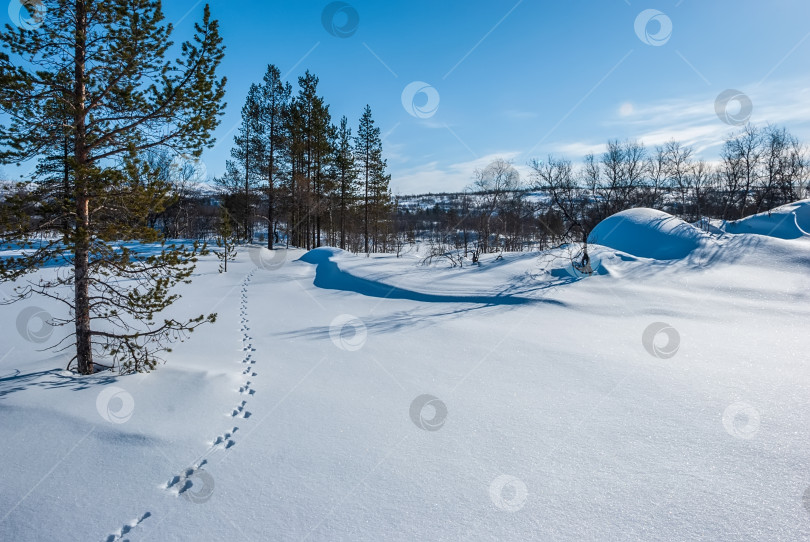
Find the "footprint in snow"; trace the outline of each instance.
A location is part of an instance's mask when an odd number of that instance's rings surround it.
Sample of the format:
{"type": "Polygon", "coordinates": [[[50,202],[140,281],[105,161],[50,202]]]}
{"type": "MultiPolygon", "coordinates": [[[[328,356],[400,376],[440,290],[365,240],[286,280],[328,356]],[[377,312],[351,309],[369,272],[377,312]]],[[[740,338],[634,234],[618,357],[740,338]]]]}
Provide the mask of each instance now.
{"type": "Polygon", "coordinates": [[[246,419],[250,417],[251,413],[245,410],[245,407],[247,403],[246,401],[242,401],[241,404],[234,409],[231,414],[231,417],[237,417],[246,419]]]}
{"type": "Polygon", "coordinates": [[[238,427],[234,427],[231,431],[219,436],[213,441],[212,446],[216,448],[228,449],[235,445],[235,441],[231,439],[231,438],[236,431],[238,431],[238,427]]]}
{"type": "Polygon", "coordinates": [[[125,525],[115,533],[111,534],[107,537],[106,542],[116,542],[122,540],[123,536],[124,536],[130,532],[141,523],[148,518],[151,517],[151,512],[147,512],[140,517],[125,525]]]}

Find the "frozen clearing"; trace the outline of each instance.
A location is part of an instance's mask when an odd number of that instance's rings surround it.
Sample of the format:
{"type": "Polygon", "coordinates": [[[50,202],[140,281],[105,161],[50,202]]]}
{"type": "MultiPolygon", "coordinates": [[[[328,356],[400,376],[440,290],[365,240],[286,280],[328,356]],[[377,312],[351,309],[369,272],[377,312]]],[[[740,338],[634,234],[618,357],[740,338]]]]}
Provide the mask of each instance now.
{"type": "Polygon", "coordinates": [[[17,317],[30,305],[55,313],[59,308],[42,299],[0,308],[3,338],[0,367],[0,540],[369,540],[800,540],[810,533],[810,393],[807,322],[810,315],[810,240],[795,228],[807,229],[808,201],[725,229],[731,233],[707,235],[660,212],[637,210],[609,219],[597,229],[592,254],[599,273],[577,281],[565,260],[531,254],[487,255],[480,267],[449,268],[442,261],[424,267],[416,255],[358,257],[332,249],[278,251],[262,261],[243,249],[228,275],[218,275],[216,258],[205,259],[175,310],[180,314],[219,313],[219,320],[174,349],[168,363],[149,375],[76,377],[62,371],[68,356],[38,349],[60,338],[61,329],[40,345],[36,327],[17,333],[17,317]]]}

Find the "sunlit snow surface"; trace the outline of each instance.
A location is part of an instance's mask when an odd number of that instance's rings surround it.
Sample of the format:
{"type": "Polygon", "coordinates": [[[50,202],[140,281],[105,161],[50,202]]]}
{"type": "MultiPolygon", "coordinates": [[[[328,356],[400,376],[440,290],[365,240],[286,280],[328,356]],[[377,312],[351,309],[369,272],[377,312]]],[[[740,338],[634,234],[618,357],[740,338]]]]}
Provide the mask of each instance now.
{"type": "Polygon", "coordinates": [[[64,309],[42,298],[0,308],[3,339],[0,349],[0,540],[712,540],[800,540],[810,532],[810,377],[809,356],[810,240],[798,230],[807,231],[808,201],[772,213],[716,228],[711,235],[656,211],[634,210],[610,218],[595,230],[590,249],[596,273],[583,277],[571,266],[570,251],[483,256],[482,265],[450,268],[448,260],[422,265],[423,254],[361,257],[336,250],[258,252],[243,248],[227,275],[218,275],[216,258],[204,258],[173,316],[218,312],[218,323],[201,329],[167,356],[169,362],[151,374],[121,377],[106,373],[83,379],[61,371],[70,356],[40,349],[58,341],[67,330],[42,328],[41,319],[64,309]]]}

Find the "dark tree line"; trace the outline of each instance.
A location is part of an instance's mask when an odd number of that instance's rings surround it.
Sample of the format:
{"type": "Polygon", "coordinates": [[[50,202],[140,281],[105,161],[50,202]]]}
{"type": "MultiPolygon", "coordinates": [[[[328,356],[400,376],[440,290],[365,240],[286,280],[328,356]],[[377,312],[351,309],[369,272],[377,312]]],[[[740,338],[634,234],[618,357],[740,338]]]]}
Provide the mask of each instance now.
{"type": "Polygon", "coordinates": [[[505,160],[497,160],[485,168],[475,172],[472,184],[462,193],[399,198],[395,210],[395,249],[422,241],[428,245],[427,257],[459,252],[475,261],[481,253],[543,249],[574,241],[587,247],[588,235],[597,224],[612,214],[634,207],[648,207],[665,211],[691,222],[706,225],[705,219],[735,220],[807,197],[810,166],[806,147],[784,128],[774,126],[758,127],[751,125],[729,135],[722,146],[720,160],[715,164],[696,158],[694,148],[674,141],[649,149],[639,142],[611,140],[601,155],[587,155],[580,164],[554,156],[530,162],[531,177],[522,180],[516,169],[505,160]]]}
{"type": "Polygon", "coordinates": [[[346,116],[334,125],[328,105],[318,92],[318,78],[309,72],[299,78],[297,94],[289,83],[283,83],[278,68],[270,65],[262,83],[252,85],[242,109],[242,119],[224,175],[215,181],[221,189],[222,202],[234,222],[234,234],[243,241],[252,242],[260,230],[271,250],[278,242],[308,249],[327,244],[364,252],[387,250],[390,221],[391,196],[379,128],[375,124],[370,107],[366,105],[354,137],[346,116]]]}
{"type": "Polygon", "coordinates": [[[738,132],[729,135],[722,146],[720,161],[714,165],[696,157],[692,147],[673,141],[648,151],[642,143],[610,141],[602,156],[588,155],[578,168],[568,160],[552,157],[544,161],[534,160],[532,164],[535,187],[549,195],[551,210],[562,217],[566,236],[585,242],[588,234],[600,221],[617,212],[634,207],[649,207],[666,211],[693,223],[703,219],[735,220],[807,197],[810,166],[806,147],[784,128],[774,126],[758,127],[749,124],[738,132]]]}
{"type": "MultiPolygon", "coordinates": [[[[590,231],[604,218],[631,207],[655,207],[693,222],[706,218],[734,220],[807,197],[809,164],[806,147],[784,128],[748,126],[728,136],[722,146],[719,161],[712,163],[696,158],[693,148],[674,141],[649,149],[639,142],[609,140],[603,153],[585,156],[580,164],[554,156],[530,162],[531,176],[522,179],[511,163],[500,159],[475,172],[468,188],[464,192],[390,198],[387,174],[370,174],[367,194],[359,137],[354,137],[345,117],[334,130],[329,164],[322,177],[313,177],[319,185],[309,196],[292,182],[291,169],[274,170],[273,191],[267,181],[249,184],[250,206],[245,206],[244,170],[230,176],[236,180],[220,193],[192,188],[197,184],[184,182],[183,166],[172,169],[180,197],[158,217],[158,224],[168,236],[210,239],[217,233],[217,201],[223,201],[234,222],[234,230],[249,231],[243,226],[246,209],[251,212],[250,230],[274,217],[274,239],[310,247],[322,243],[358,252],[364,251],[367,225],[370,251],[399,252],[421,240],[440,251],[460,250],[476,259],[481,253],[549,248],[571,240],[585,242],[590,231]],[[306,236],[306,222],[300,222],[302,202],[321,200],[320,210],[310,210],[313,227],[306,236]],[[269,211],[266,218],[260,215],[263,208],[269,211]]],[[[280,139],[274,149],[284,148],[280,139]]]]}

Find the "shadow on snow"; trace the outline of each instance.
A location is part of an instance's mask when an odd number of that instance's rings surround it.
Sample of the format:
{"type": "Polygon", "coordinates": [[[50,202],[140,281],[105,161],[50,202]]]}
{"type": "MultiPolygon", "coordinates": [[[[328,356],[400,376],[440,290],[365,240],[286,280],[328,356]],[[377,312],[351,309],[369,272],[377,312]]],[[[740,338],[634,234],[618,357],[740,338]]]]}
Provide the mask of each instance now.
{"type": "Polygon", "coordinates": [[[335,252],[328,249],[315,249],[301,256],[300,261],[316,265],[316,273],[314,281],[314,285],[319,288],[351,292],[370,297],[386,299],[398,299],[429,303],[465,303],[485,305],[516,305],[542,303],[560,306],[564,304],[555,300],[523,298],[510,295],[440,295],[423,293],[405,289],[368,279],[357,277],[341,270],[337,264],[331,258],[335,252]]]}

